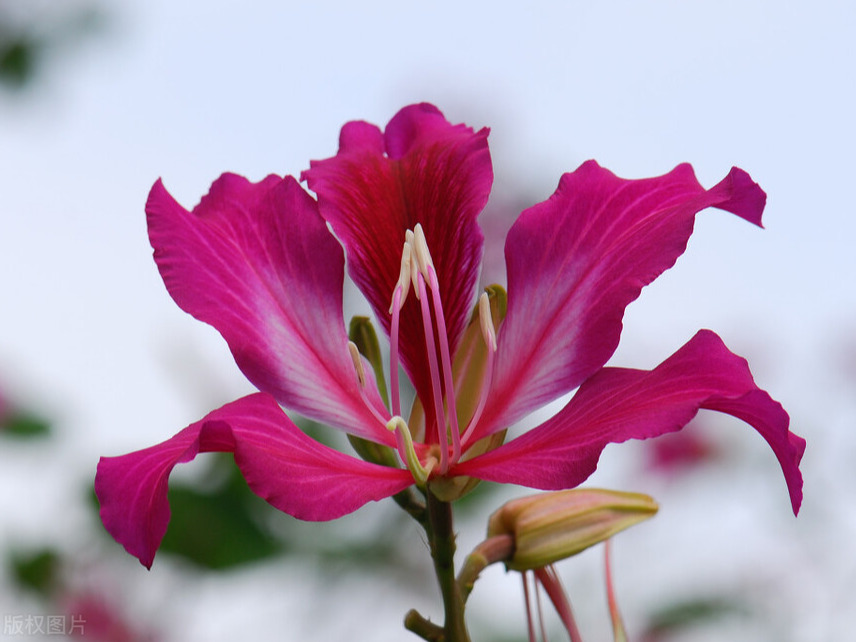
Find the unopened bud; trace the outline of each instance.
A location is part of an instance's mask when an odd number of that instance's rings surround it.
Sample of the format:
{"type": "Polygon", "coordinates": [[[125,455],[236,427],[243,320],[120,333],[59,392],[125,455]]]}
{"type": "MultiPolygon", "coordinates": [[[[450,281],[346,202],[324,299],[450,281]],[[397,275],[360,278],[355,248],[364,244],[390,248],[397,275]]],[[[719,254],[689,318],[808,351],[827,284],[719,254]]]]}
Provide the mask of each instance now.
{"type": "Polygon", "coordinates": [[[657,512],[658,506],[654,499],[644,494],[586,488],[544,493],[516,499],[505,504],[490,517],[487,536],[510,535],[514,541],[514,552],[506,562],[508,568],[520,571],[538,569],[581,552],[585,549],[608,539],[617,533],[651,517],[657,512]]]}

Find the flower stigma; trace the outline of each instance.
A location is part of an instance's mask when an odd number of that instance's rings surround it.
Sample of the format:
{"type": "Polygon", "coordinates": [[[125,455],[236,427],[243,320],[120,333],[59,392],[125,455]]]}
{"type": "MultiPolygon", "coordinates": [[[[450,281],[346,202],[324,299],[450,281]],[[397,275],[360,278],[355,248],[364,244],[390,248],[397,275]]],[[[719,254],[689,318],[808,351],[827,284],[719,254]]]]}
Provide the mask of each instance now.
{"type": "Polygon", "coordinates": [[[437,462],[436,458],[430,455],[424,467],[421,463],[414,447],[409,427],[404,419],[400,416],[393,416],[386,425],[386,428],[395,434],[399,452],[408,469],[411,473],[417,485],[423,488],[427,481],[437,462]]]}

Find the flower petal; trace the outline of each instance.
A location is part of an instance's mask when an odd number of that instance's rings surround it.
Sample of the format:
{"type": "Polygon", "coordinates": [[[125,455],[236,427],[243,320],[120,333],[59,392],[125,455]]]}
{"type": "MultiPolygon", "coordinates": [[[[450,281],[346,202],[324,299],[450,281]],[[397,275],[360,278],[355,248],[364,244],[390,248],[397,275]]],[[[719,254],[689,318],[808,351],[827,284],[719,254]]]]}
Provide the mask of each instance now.
{"type": "Polygon", "coordinates": [[[745,360],[731,353],[713,332],[702,330],[672,356],[652,371],[605,368],[586,381],[563,410],[543,424],[495,450],[457,465],[449,474],[474,476],[486,480],[553,490],[573,487],[584,481],[596,468],[600,454],[606,445],[633,439],[647,439],[680,429],[692,419],[701,407],[733,415],[752,425],[770,445],[779,461],[788,486],[793,509],[797,514],[802,498],[802,480],[799,464],[805,448],[805,441],[788,430],[789,418],[781,406],[755,384],[745,360]]]}
{"type": "Polygon", "coordinates": [[[150,568],[170,518],[167,490],[169,474],[176,464],[191,461],[199,452],[233,452],[236,462],[251,489],[278,509],[300,519],[316,521],[330,520],[352,512],[370,500],[378,500],[401,491],[413,482],[408,471],[367,463],[329,448],[313,440],[297,428],[268,394],[258,393],[223,406],[161,444],[119,457],[102,457],[98,465],[95,488],[100,504],[101,518],[107,531],[144,565],[150,568]]]}
{"type": "Polygon", "coordinates": [[[498,337],[497,368],[491,393],[490,415],[484,418],[480,434],[506,427],[530,411],[575,388],[608,360],[618,345],[624,311],[644,287],[672,265],[685,250],[697,212],[710,206],[727,210],[759,226],[766,196],[744,171],[734,168],[721,183],[707,191],[698,183],[689,164],[681,165],[665,176],[642,180],[624,180],[590,161],[563,177],[556,192],[546,201],[525,211],[509,232],[506,245],[508,269],[508,314],[498,337]]]}
{"type": "MultiPolygon", "coordinates": [[[[367,298],[388,335],[391,321],[388,309],[399,274],[405,231],[421,223],[436,267],[451,350],[455,348],[466,325],[478,276],[483,240],[476,218],[486,204],[493,177],[487,142],[488,129],[476,133],[462,125],[451,125],[434,106],[423,104],[403,108],[389,123],[384,133],[366,122],[350,122],[341,129],[339,154],[329,159],[314,162],[301,176],[318,195],[320,210],[346,248],[349,273],[367,298]]],[[[425,363],[426,349],[419,306],[411,294],[401,314],[401,359],[426,406],[431,408],[431,388],[425,363]]]]}
{"type": "MultiPolygon", "coordinates": [[[[394,440],[372,413],[361,396],[356,372],[348,351],[342,304],[344,261],[342,248],[328,231],[313,199],[290,177],[269,176],[257,184],[235,175],[225,174],[214,183],[210,192],[191,213],[177,203],[158,180],[152,189],[146,206],[150,238],[157,264],[169,293],[182,309],[221,332],[243,373],[261,390],[271,394],[284,405],[307,416],[378,442],[394,446],[394,440]]],[[[370,402],[381,415],[387,415],[368,367],[370,382],[365,389],[370,402]]]]}

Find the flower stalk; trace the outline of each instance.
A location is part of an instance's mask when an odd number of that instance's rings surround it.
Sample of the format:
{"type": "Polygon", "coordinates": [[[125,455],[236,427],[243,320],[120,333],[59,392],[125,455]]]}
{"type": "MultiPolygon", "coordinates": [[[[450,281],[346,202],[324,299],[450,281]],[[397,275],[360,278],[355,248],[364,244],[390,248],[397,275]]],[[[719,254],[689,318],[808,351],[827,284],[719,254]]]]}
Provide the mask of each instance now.
{"type": "Polygon", "coordinates": [[[444,604],[444,642],[469,642],[469,636],[464,619],[464,604],[463,595],[455,576],[454,557],[456,547],[451,504],[435,497],[429,489],[426,495],[430,529],[429,536],[431,554],[444,604]]]}

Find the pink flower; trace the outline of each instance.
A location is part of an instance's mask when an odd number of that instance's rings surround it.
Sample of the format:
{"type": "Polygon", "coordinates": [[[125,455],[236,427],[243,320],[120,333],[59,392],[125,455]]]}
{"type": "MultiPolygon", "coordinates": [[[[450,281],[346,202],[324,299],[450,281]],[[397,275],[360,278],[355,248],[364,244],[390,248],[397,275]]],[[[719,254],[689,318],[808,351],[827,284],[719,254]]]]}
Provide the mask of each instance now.
{"type": "Polygon", "coordinates": [[[595,470],[601,450],[610,442],[650,438],[682,428],[702,407],[727,413],[747,421],[767,440],[782,466],[795,513],[800,506],[802,481],[798,465],[806,443],[788,430],[789,418],[781,406],[755,384],[745,361],[731,353],[714,333],[704,330],[652,371],[603,367],[617,346],[625,307],[684,251],[697,211],[716,206],[759,226],[766,196],[744,171],[735,168],[711,190],[702,189],[688,164],[658,178],[624,181],[591,161],[563,177],[551,198],[523,212],[506,239],[508,297],[499,288],[479,299],[478,312],[472,313],[484,240],[476,219],[487,201],[493,178],[486,131],[449,124],[433,105],[404,107],[383,131],[362,121],[345,124],[336,157],[313,163],[303,176],[318,202],[291,177],[269,176],[257,184],[231,174],[222,175],[192,212],[177,204],[158,180],[145,206],[155,260],[170,294],[181,308],[218,329],[243,373],[261,392],[223,406],[156,447],[100,461],[95,484],[106,530],[149,567],[168,524],[167,479],[174,465],[208,451],[232,452],[251,489],[275,507],[303,520],[330,520],[419,483],[450,499],[465,491],[468,477],[553,490],[577,486],[595,470]],[[349,343],[343,320],[342,291],[345,266],[367,299],[390,342],[390,404],[384,403],[373,368],[349,343]],[[280,406],[395,451],[406,465],[391,467],[359,459],[319,444],[296,428],[280,406]],[[536,409],[579,386],[576,396],[553,418],[503,445],[504,429],[536,409]],[[398,381],[399,363],[418,395],[407,420],[403,419],[398,381]]]}

